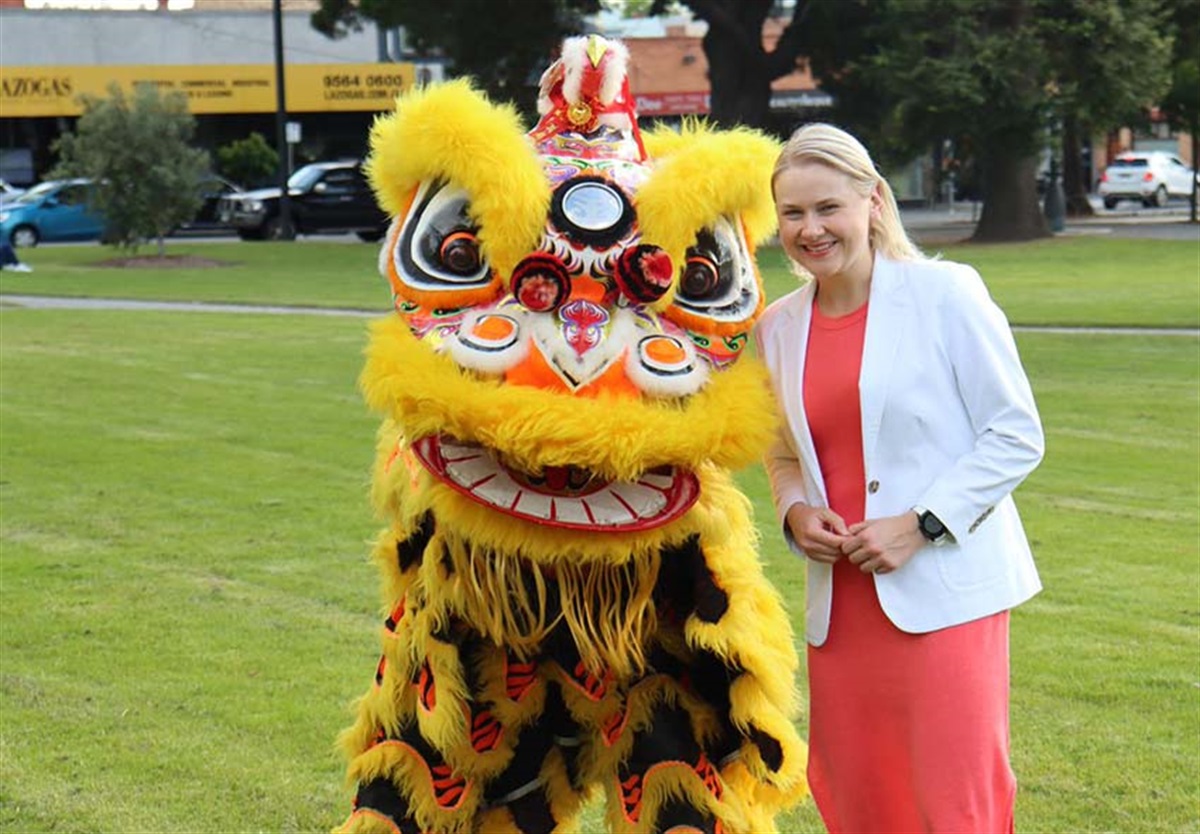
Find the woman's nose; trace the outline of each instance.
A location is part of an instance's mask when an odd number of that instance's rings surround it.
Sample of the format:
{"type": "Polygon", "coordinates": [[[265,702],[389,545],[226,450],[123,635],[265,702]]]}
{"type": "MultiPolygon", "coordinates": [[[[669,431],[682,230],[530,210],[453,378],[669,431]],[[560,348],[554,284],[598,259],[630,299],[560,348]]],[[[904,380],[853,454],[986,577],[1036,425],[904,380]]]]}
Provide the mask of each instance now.
{"type": "Polygon", "coordinates": [[[824,228],[820,218],[814,215],[808,215],[800,221],[800,233],[802,237],[810,238],[819,236],[824,233],[824,228]]]}

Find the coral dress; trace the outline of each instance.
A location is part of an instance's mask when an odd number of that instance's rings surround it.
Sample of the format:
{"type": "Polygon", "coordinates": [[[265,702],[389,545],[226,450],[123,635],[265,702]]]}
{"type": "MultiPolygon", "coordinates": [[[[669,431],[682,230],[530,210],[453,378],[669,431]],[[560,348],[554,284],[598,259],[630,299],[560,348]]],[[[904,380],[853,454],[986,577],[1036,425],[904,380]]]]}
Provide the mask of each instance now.
{"type": "MultiPolygon", "coordinates": [[[[894,627],[879,605],[873,577],[843,558],[834,565],[831,623],[827,642],[808,650],[810,697],[810,744],[808,774],[814,799],[829,831],[838,834],[877,832],[952,832],[956,834],[1012,832],[1016,782],[1008,762],[1008,612],[926,634],[907,634],[894,627]]],[[[836,319],[823,316],[814,302],[804,378],[804,404],[831,507],[849,526],[865,518],[865,483],[858,384],[868,306],[836,319]]]]}

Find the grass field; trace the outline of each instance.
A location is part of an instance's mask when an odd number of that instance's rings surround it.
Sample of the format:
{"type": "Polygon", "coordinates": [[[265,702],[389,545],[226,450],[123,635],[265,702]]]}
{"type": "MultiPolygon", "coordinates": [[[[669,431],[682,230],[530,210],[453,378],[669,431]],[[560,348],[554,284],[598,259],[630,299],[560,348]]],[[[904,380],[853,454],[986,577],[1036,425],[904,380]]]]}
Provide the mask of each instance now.
{"type": "MultiPolygon", "coordinates": [[[[320,831],[338,822],[349,802],[331,740],[349,720],[347,705],[370,681],[377,655],[376,578],[364,559],[375,525],[365,499],[374,424],[354,389],[366,324],[357,318],[231,314],[7,309],[0,313],[0,832],[320,831]]],[[[1200,829],[1200,343],[1195,337],[1022,334],[1018,338],[1047,430],[1047,459],[1017,495],[1047,590],[1013,614],[1013,761],[1020,781],[1018,829],[1029,832],[1194,832],[1200,829]]],[[[1200,316],[1195,244],[1079,239],[1024,246],[947,250],[947,256],[977,264],[1014,321],[1196,327],[1200,316]],[[1025,264],[1064,265],[1052,281],[1025,264]]],[[[0,291],[387,308],[386,290],[374,272],[374,247],[306,242],[298,245],[185,244],[176,250],[243,262],[239,268],[170,272],[97,269],[86,264],[101,252],[91,247],[34,250],[32,276],[0,275],[0,291]]],[[[792,603],[798,632],[803,575],[775,531],[763,472],[754,467],[740,476],[760,518],[767,571],[792,603]]],[[[780,822],[787,833],[822,830],[810,805],[780,822]]],[[[792,283],[770,250],[763,260],[774,295],[792,283]]]]}
{"type": "MultiPolygon", "coordinates": [[[[168,252],[220,261],[224,267],[170,270],[118,269],[96,265],[113,254],[98,247],[44,247],[22,253],[36,271],[28,274],[0,272],[0,293],[293,305],[313,305],[385,311],[389,305],[388,290],[376,267],[377,245],[312,241],[295,244],[192,243],[172,241],[168,252]]],[[[1056,325],[1200,327],[1200,249],[1195,242],[1068,237],[1020,245],[948,246],[930,252],[977,266],[1014,324],[1056,325]]],[[[764,248],[760,259],[771,298],[796,286],[777,247],[764,248]]]]}

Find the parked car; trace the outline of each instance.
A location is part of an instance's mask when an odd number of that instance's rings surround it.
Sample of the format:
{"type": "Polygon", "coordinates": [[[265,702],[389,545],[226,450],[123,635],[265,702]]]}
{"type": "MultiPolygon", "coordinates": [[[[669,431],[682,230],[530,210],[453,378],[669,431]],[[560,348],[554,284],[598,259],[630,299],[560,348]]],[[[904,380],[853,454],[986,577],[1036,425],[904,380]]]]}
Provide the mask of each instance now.
{"type": "Polygon", "coordinates": [[[201,199],[201,205],[192,221],[183,224],[175,231],[227,231],[231,229],[230,224],[221,221],[219,210],[221,200],[226,197],[243,193],[243,189],[236,184],[217,175],[206,175],[197,185],[201,199]]]}
{"type": "Polygon", "coordinates": [[[1166,206],[1170,197],[1187,197],[1192,193],[1193,183],[1197,182],[1197,173],[1173,155],[1159,151],[1143,152],[1124,152],[1113,159],[1100,178],[1098,190],[1106,208],[1113,209],[1122,199],[1139,200],[1147,207],[1166,206]]]}
{"type": "Polygon", "coordinates": [[[383,237],[390,218],[379,208],[358,160],[313,163],[297,169],[288,180],[290,229],[284,227],[280,214],[280,188],[266,188],[226,196],[221,200],[219,214],[222,221],[231,224],[243,239],[249,240],[290,238],[296,234],[355,232],[364,241],[377,241],[383,237]]]}
{"type": "MultiPolygon", "coordinates": [[[[88,209],[87,198],[92,181],[85,179],[44,181],[10,201],[5,201],[0,211],[0,233],[15,246],[35,246],[41,242],[100,240],[106,225],[102,216],[88,209]]],[[[220,222],[218,208],[221,198],[242,192],[240,187],[216,175],[206,175],[198,184],[202,201],[194,219],[179,226],[175,231],[207,231],[228,230],[229,226],[220,222]]]]}
{"type": "Polygon", "coordinates": [[[0,203],[9,202],[24,193],[26,189],[15,186],[0,178],[0,203]]]}
{"type": "Polygon", "coordinates": [[[87,194],[92,182],[86,179],[45,181],[33,187],[10,202],[6,201],[0,209],[0,235],[9,240],[14,247],[32,247],[43,241],[93,240],[100,238],[104,228],[103,218],[87,209],[87,194]]]}

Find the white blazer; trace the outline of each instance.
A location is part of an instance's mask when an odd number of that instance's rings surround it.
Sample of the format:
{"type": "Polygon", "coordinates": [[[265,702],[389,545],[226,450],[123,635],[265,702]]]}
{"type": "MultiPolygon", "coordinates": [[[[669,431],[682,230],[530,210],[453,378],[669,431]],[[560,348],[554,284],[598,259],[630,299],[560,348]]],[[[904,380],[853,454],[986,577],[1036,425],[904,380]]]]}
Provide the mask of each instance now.
{"type": "MultiPolygon", "coordinates": [[[[904,632],[923,633],[973,620],[1013,607],[1039,592],[1041,585],[1011,493],[1041,460],[1045,443],[1038,414],[1006,317],[991,299],[978,273],[969,266],[943,261],[897,262],[875,255],[859,384],[867,519],[898,515],[918,504],[932,511],[946,526],[952,539],[939,546],[927,545],[899,570],[873,576],[881,607],[893,623],[904,632]]],[[[825,487],[804,410],[802,385],[815,285],[811,282],[769,306],[755,329],[759,355],[770,369],[775,394],[787,417],[765,462],[780,520],[794,503],[827,506],[825,487]]],[[[806,638],[811,645],[822,645],[828,635],[833,588],[831,566],[807,558],[806,638]]],[[[802,554],[784,523],[784,534],[795,553],[802,554]]]]}

